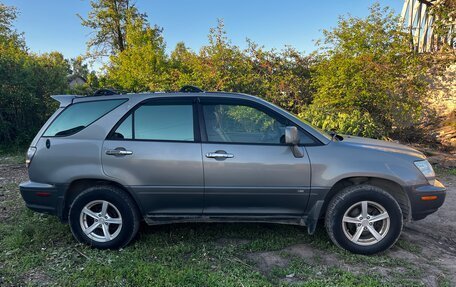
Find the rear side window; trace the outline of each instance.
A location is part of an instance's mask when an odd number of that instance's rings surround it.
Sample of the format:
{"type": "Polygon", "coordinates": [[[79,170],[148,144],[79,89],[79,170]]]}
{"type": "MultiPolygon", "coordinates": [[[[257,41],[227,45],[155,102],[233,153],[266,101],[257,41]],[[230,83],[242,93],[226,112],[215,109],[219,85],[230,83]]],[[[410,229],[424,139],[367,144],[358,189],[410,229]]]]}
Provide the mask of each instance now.
{"type": "Polygon", "coordinates": [[[161,140],[184,141],[194,141],[193,118],[193,109],[192,105],[144,105],[137,109],[134,114],[134,131],[135,139],[144,140],[161,140]]]}
{"type": "Polygon", "coordinates": [[[73,104],[68,107],[52,122],[43,135],[49,137],[62,137],[72,135],[80,131],[106,114],[126,101],[126,99],[117,99],[113,100],[107,100],[84,102],[73,104]]]}
{"type": "Polygon", "coordinates": [[[111,136],[111,139],[121,140],[122,139],[145,140],[181,141],[194,141],[193,104],[144,104],[134,111],[122,122],[111,136]]]}

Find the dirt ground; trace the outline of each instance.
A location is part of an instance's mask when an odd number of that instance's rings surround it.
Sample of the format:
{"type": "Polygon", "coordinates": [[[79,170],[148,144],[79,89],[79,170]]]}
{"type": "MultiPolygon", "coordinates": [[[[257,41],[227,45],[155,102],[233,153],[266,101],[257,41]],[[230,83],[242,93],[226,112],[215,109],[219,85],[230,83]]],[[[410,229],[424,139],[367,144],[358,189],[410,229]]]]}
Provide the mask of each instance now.
{"type": "MultiPolygon", "coordinates": [[[[405,260],[420,270],[420,274],[413,274],[419,278],[422,284],[426,286],[437,286],[441,284],[442,278],[452,286],[456,286],[456,176],[445,172],[440,172],[439,178],[446,186],[448,190],[445,205],[435,213],[420,221],[406,224],[400,242],[400,246],[395,246],[386,252],[387,258],[405,260]]],[[[323,268],[336,267],[357,274],[362,274],[366,271],[362,262],[349,262],[339,255],[312,246],[308,244],[297,244],[276,251],[249,253],[244,256],[255,265],[257,269],[264,273],[268,273],[275,268],[288,265],[287,254],[300,258],[310,264],[317,264],[323,268]]],[[[14,164],[0,164],[0,202],[17,196],[17,189],[7,188],[1,188],[16,185],[22,181],[27,180],[27,173],[24,165],[14,164]]],[[[374,271],[382,276],[386,277],[403,272],[410,272],[405,267],[377,264],[374,271]]],[[[0,222],[11,216],[11,207],[7,208],[0,206],[0,222]]],[[[283,279],[287,282],[294,282],[293,273],[283,279]]],[[[233,244],[243,244],[242,238],[233,244]]],[[[16,208],[23,208],[23,206],[17,206],[16,208]]]]}

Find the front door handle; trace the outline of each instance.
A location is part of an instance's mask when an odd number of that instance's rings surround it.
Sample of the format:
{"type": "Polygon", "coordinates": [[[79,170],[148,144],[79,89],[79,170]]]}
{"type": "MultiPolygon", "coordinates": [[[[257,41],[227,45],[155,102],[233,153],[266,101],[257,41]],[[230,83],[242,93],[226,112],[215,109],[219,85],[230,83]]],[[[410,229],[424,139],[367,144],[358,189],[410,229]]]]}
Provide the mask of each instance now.
{"type": "Polygon", "coordinates": [[[215,152],[209,152],[204,155],[208,158],[221,159],[231,158],[234,158],[234,155],[229,153],[227,153],[224,151],[217,151],[215,152]]]}
{"type": "Polygon", "coordinates": [[[107,155],[120,156],[131,155],[134,153],[131,151],[126,150],[123,148],[117,148],[113,150],[107,150],[106,153],[107,155]]]}

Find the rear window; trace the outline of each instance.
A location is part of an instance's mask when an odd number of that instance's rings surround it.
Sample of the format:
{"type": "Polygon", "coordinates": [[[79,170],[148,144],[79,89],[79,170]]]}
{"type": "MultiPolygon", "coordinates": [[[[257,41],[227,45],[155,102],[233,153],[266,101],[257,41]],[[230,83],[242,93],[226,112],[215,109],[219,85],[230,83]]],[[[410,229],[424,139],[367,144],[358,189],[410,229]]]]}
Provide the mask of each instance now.
{"type": "Polygon", "coordinates": [[[126,99],[116,99],[114,100],[107,100],[84,102],[73,104],[68,107],[52,122],[43,135],[43,136],[54,137],[62,137],[72,135],[80,131],[106,114],[126,101],[126,99]]]}

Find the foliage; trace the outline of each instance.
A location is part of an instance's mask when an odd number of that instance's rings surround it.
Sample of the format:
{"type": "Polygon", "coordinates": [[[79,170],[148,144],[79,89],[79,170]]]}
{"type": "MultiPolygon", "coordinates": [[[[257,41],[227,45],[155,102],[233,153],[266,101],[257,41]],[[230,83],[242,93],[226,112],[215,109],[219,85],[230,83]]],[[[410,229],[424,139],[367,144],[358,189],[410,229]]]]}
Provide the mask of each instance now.
{"type": "Polygon", "coordinates": [[[69,67],[67,62],[60,53],[55,52],[47,54],[37,55],[28,52],[20,36],[12,29],[11,24],[15,16],[15,10],[5,6],[0,6],[0,10],[7,11],[0,13],[1,18],[0,23],[6,23],[0,35],[0,77],[0,141],[1,145],[8,143],[23,144],[28,143],[32,137],[50,115],[55,108],[48,95],[63,92],[67,85],[66,78],[69,71],[69,67]]]}
{"type": "Polygon", "coordinates": [[[379,127],[375,122],[368,112],[363,112],[359,110],[355,109],[349,113],[344,111],[339,111],[338,109],[325,106],[326,107],[319,107],[316,105],[312,105],[309,109],[299,115],[302,118],[306,119],[311,124],[327,131],[335,131],[346,134],[378,138],[384,136],[379,131],[379,127]]]}
{"type": "Polygon", "coordinates": [[[252,41],[247,41],[248,47],[244,50],[231,44],[226,36],[223,21],[219,20],[218,27],[210,29],[209,40],[209,45],[202,47],[199,54],[182,51],[183,47],[177,47],[172,56],[178,67],[184,67],[181,73],[174,73],[180,76],[174,81],[180,85],[187,81],[209,90],[221,90],[247,93],[261,96],[270,101],[294,112],[298,112],[300,106],[309,103],[311,98],[310,77],[310,67],[313,57],[304,55],[293,48],[287,47],[281,51],[272,50],[268,51],[252,41]],[[180,59],[174,55],[181,55],[180,59]]]}
{"type": "Polygon", "coordinates": [[[102,57],[124,51],[127,45],[126,33],[126,29],[129,19],[146,21],[146,14],[138,12],[137,8],[131,4],[129,0],[98,0],[90,2],[92,9],[89,13],[88,17],[85,19],[79,15],[82,25],[95,30],[95,34],[87,44],[88,46],[89,55],[93,57],[102,57]]]}
{"type": "Polygon", "coordinates": [[[165,45],[159,29],[150,27],[148,23],[141,20],[137,20],[126,26],[127,49],[110,57],[110,62],[107,66],[106,81],[107,85],[130,91],[161,90],[177,90],[181,87],[189,84],[198,86],[206,90],[216,91],[241,92],[260,95],[272,102],[298,113],[300,106],[311,102],[310,71],[313,57],[304,55],[291,47],[279,52],[272,50],[268,51],[249,40],[246,50],[231,44],[226,36],[223,21],[219,20],[218,27],[210,29],[209,38],[209,44],[202,47],[198,53],[192,51],[186,47],[184,43],[178,43],[169,57],[164,53],[165,45]]]}
{"type": "Polygon", "coordinates": [[[141,91],[162,89],[166,78],[165,71],[167,63],[165,52],[165,45],[159,29],[150,27],[145,20],[140,18],[129,20],[126,26],[126,41],[128,45],[126,49],[110,57],[110,63],[106,66],[107,74],[107,83],[113,86],[130,91],[141,91]]]}
{"type": "Polygon", "coordinates": [[[0,4],[0,43],[4,44],[8,42],[12,43],[18,46],[23,44],[22,35],[18,34],[13,27],[13,23],[17,16],[17,9],[14,7],[7,6],[1,3],[0,4]]]}
{"type": "Polygon", "coordinates": [[[79,56],[70,60],[70,74],[67,79],[69,83],[75,77],[82,77],[86,82],[82,84],[79,84],[71,86],[64,92],[68,94],[79,95],[88,95],[93,94],[93,92],[100,88],[99,80],[97,75],[94,71],[90,71],[85,61],[84,57],[79,56]]]}
{"type": "Polygon", "coordinates": [[[424,70],[420,63],[419,58],[409,50],[407,34],[402,31],[398,30],[397,19],[389,9],[381,9],[377,4],[372,6],[370,15],[363,19],[354,17],[340,18],[337,28],[324,31],[324,40],[319,42],[322,53],[313,71],[312,80],[315,90],[314,99],[311,105],[301,113],[302,117],[324,128],[328,127],[335,128],[342,133],[353,133],[364,136],[377,137],[394,135],[401,138],[406,137],[406,131],[420,122],[420,100],[427,86],[424,80],[424,70]]]}
{"type": "Polygon", "coordinates": [[[73,75],[77,75],[87,79],[90,72],[89,73],[89,69],[86,63],[84,63],[84,59],[81,55],[77,57],[70,60],[70,64],[71,74],[73,75]]]}
{"type": "MultiPolygon", "coordinates": [[[[435,4],[430,7],[430,13],[433,17],[435,19],[433,25],[433,33],[438,37],[442,37],[453,40],[450,45],[453,49],[456,44],[456,32],[455,28],[456,24],[456,0],[442,0],[435,4]]],[[[446,42],[442,44],[447,44],[446,42]]]]}

